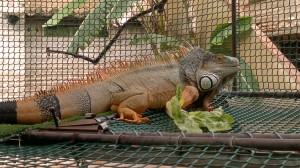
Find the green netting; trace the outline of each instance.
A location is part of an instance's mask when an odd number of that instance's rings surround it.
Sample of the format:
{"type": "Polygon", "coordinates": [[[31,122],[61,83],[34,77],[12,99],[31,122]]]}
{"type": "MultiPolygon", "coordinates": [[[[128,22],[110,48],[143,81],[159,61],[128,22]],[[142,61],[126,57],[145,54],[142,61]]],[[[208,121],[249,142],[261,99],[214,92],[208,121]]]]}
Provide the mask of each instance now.
{"type": "Polygon", "coordinates": [[[110,121],[111,127],[110,125],[110,130],[114,132],[135,132],[133,131],[140,132],[158,132],[156,131],[163,132],[181,132],[172,120],[166,113],[164,110],[157,110],[155,111],[148,111],[142,116],[148,117],[151,121],[152,122],[141,124],[143,125],[135,125],[127,123],[125,123],[122,121],[115,121],[117,120],[110,121]]]}
{"type": "MultiPolygon", "coordinates": [[[[223,94],[218,97],[212,104],[215,106],[222,106],[223,110],[227,113],[231,115],[235,120],[232,130],[229,132],[236,133],[242,132],[263,133],[300,133],[300,101],[296,99],[288,98],[271,98],[255,97],[233,96],[229,94],[223,94]]],[[[138,132],[154,132],[158,131],[163,132],[178,132],[179,130],[173,122],[163,110],[156,111],[148,111],[143,115],[151,119],[150,123],[139,125],[134,125],[126,123],[119,121],[111,121],[111,125],[110,129],[115,132],[137,131],[138,132]]]]}
{"type": "MultiPolygon", "coordinates": [[[[240,73],[233,85],[236,90],[242,93],[257,91],[264,93],[269,91],[284,93],[289,91],[296,93],[300,89],[299,56],[299,27],[300,3],[296,0],[259,0],[241,1],[215,0],[179,0],[157,1],[148,0],[142,1],[134,0],[130,1],[104,0],[89,0],[83,5],[78,5],[85,0],[73,0],[74,4],[68,4],[63,0],[1,0],[0,6],[0,101],[23,98],[34,94],[41,89],[49,89],[59,83],[81,78],[99,68],[108,66],[112,63],[121,61],[131,62],[137,59],[147,59],[165,50],[173,50],[180,45],[188,48],[192,46],[203,48],[210,51],[234,56],[240,59],[241,69],[240,73]],[[79,45],[81,49],[78,54],[94,59],[105,50],[104,56],[97,65],[73,57],[62,52],[74,52],[79,45]],[[140,12],[153,10],[149,13],[126,23],[127,20],[140,12]],[[243,16],[251,17],[253,23],[249,24],[240,21],[243,16]],[[124,30],[114,43],[110,44],[119,30],[124,30]],[[223,24],[225,28],[216,32],[216,26],[223,24]],[[76,33],[83,23],[88,23],[83,26],[85,31],[76,33]],[[58,24],[52,27],[42,27],[46,22],[50,24],[58,24]],[[160,2],[167,2],[165,7],[154,5],[160,2]],[[57,18],[64,18],[60,21],[50,19],[53,15],[57,18]],[[220,45],[213,45],[212,40],[218,41],[220,45]],[[139,6],[130,6],[135,2],[140,2],[139,6]],[[231,45],[236,37],[236,46],[231,45]],[[236,26],[231,25],[235,20],[236,15],[236,26]],[[236,34],[230,30],[237,28],[236,34]],[[82,8],[73,10],[77,6],[82,8]]],[[[295,152],[275,151],[263,151],[252,148],[202,145],[154,146],[121,145],[97,143],[62,143],[42,146],[26,145],[21,141],[21,148],[14,144],[6,144],[0,145],[0,165],[15,167],[73,167],[77,166],[88,167],[156,167],[162,166],[185,167],[210,167],[214,166],[235,167],[300,167],[299,154],[295,152]]],[[[273,133],[300,134],[300,103],[296,96],[259,96],[235,95],[231,93],[231,85],[225,88],[230,92],[220,95],[212,104],[216,106],[222,106],[225,112],[231,115],[236,120],[230,133],[273,133]]],[[[140,125],[133,125],[118,121],[111,121],[110,130],[114,132],[180,132],[170,118],[161,110],[147,111],[144,115],[151,119],[151,123],[140,125]]]]}
{"type": "Polygon", "coordinates": [[[249,148],[236,147],[231,148],[221,145],[217,146],[197,145],[185,145],[175,146],[171,145],[161,146],[135,146],[119,145],[96,143],[78,143],[76,144],[64,143],[42,146],[25,146],[19,147],[8,145],[6,146],[0,145],[0,164],[4,165],[22,167],[22,166],[33,167],[56,167],[54,166],[63,167],[121,167],[179,167],[214,167],[212,166],[224,167],[300,167],[300,153],[268,151],[267,150],[261,151],[249,148]]]}
{"type": "Polygon", "coordinates": [[[236,122],[233,124],[233,128],[232,132],[247,132],[270,133],[276,132],[281,133],[299,133],[300,129],[300,103],[298,99],[290,98],[274,98],[252,97],[241,97],[239,96],[231,97],[227,95],[223,95],[218,99],[216,101],[217,104],[223,104],[225,110],[228,114],[232,115],[236,122]]]}
{"type": "MultiPolygon", "coordinates": [[[[253,148],[248,148],[236,146],[231,147],[223,145],[175,145],[156,146],[123,145],[96,143],[61,143],[50,145],[24,145],[21,140],[21,148],[14,144],[0,145],[0,164],[15,166],[43,166],[47,167],[56,166],[79,166],[84,167],[88,166],[101,167],[157,167],[162,166],[187,167],[209,167],[213,166],[236,167],[296,167],[300,166],[300,156],[298,152],[285,151],[260,150],[253,148]]],[[[225,112],[230,114],[234,117],[236,121],[233,125],[233,129],[227,132],[236,133],[246,132],[253,133],[272,133],[299,134],[300,130],[300,115],[299,102],[297,99],[285,98],[269,98],[253,97],[233,96],[229,94],[223,94],[216,99],[213,104],[222,106],[225,112]]],[[[145,132],[180,132],[176,126],[163,110],[157,111],[149,111],[144,114],[152,120],[150,124],[134,125],[118,121],[111,121],[110,129],[114,132],[134,132],[138,133],[145,132]]]]}

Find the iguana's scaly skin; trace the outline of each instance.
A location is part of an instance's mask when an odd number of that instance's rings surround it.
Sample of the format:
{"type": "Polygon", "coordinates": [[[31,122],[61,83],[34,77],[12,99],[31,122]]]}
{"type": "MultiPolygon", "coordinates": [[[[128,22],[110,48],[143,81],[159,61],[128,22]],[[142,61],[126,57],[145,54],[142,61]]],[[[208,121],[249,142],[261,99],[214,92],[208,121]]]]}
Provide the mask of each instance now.
{"type": "Polygon", "coordinates": [[[211,53],[206,52],[201,49],[194,49],[187,54],[181,61],[165,61],[161,62],[157,61],[149,65],[141,63],[133,68],[127,65],[117,72],[110,70],[100,72],[84,81],[78,84],[75,83],[64,86],[59,86],[50,91],[40,93],[36,96],[23,100],[4,102],[0,103],[0,123],[12,123],[33,124],[51,120],[52,118],[49,108],[54,107],[57,116],[62,119],[77,115],[82,115],[86,113],[99,113],[111,110],[119,113],[120,119],[132,123],[138,123],[148,122],[149,118],[144,118],[140,115],[148,108],[153,109],[163,108],[167,102],[175,95],[176,87],[180,83],[184,85],[183,96],[185,102],[183,108],[194,102],[199,98],[203,99],[203,108],[206,110],[213,110],[209,104],[225,83],[229,80],[235,77],[239,69],[239,61],[235,58],[223,56],[217,56],[211,53]]]}

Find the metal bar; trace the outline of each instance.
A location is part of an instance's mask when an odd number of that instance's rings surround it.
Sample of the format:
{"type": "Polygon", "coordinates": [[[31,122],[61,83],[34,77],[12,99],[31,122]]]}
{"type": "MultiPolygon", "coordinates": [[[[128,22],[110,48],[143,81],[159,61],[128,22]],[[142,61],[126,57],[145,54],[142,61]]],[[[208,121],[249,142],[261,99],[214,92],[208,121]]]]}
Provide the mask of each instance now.
{"type": "MultiPolygon", "coordinates": [[[[232,5],[231,3],[232,7],[232,57],[238,58],[237,57],[237,45],[236,36],[237,38],[236,29],[236,18],[237,20],[236,13],[236,0],[232,0],[232,5]]],[[[232,91],[233,89],[233,91],[237,91],[237,78],[234,78],[233,85],[232,91]]]]}
{"type": "Polygon", "coordinates": [[[272,98],[300,98],[300,91],[294,92],[243,92],[237,91],[233,91],[231,92],[222,92],[222,94],[224,94],[234,96],[251,97],[255,97],[272,98]]]}
{"type": "Polygon", "coordinates": [[[232,143],[233,143],[234,146],[241,146],[247,148],[254,148],[268,150],[283,150],[300,151],[300,139],[263,139],[265,138],[258,139],[240,138],[236,138],[238,139],[234,139],[232,143]]]}
{"type": "Polygon", "coordinates": [[[96,142],[117,144],[136,145],[143,145],[147,146],[154,145],[215,145],[225,145],[231,147],[238,146],[250,148],[254,148],[266,150],[279,150],[296,151],[300,151],[300,143],[299,134],[294,136],[298,138],[292,139],[290,135],[290,139],[284,139],[285,135],[276,134],[276,136],[272,135],[270,137],[254,138],[254,135],[250,136],[248,134],[248,138],[242,138],[234,136],[220,137],[223,135],[219,133],[217,138],[216,134],[214,137],[193,137],[183,136],[182,134],[178,134],[178,136],[164,136],[159,135],[153,136],[138,136],[122,134],[115,135],[99,134],[76,133],[50,132],[44,131],[46,132],[31,132],[26,134],[23,138],[31,141],[32,142],[60,142],[64,141],[81,142],[96,142]]]}
{"type": "Polygon", "coordinates": [[[172,136],[176,137],[180,136],[187,137],[204,137],[217,138],[215,137],[230,138],[234,137],[237,138],[261,138],[280,139],[300,139],[300,134],[270,134],[252,133],[203,133],[199,134],[193,133],[168,133],[154,132],[150,132],[134,133],[128,132],[130,133],[116,133],[117,135],[121,134],[135,136],[172,136]]]}
{"type": "MultiPolygon", "coordinates": [[[[115,135],[120,135],[120,134],[124,135],[137,136],[157,136],[161,137],[163,136],[172,137],[176,137],[180,136],[185,137],[206,137],[215,138],[219,137],[224,138],[233,138],[231,137],[240,138],[259,138],[288,139],[300,139],[300,134],[281,134],[277,133],[271,134],[249,133],[248,132],[244,133],[200,133],[202,134],[196,133],[177,133],[157,132],[131,132],[116,132],[115,135]]],[[[50,132],[61,133],[61,131],[57,129],[53,128],[55,129],[44,129],[41,131],[38,132],[50,132]]],[[[71,132],[70,130],[69,134],[71,132]]],[[[92,133],[87,133],[90,134],[92,133]]]]}

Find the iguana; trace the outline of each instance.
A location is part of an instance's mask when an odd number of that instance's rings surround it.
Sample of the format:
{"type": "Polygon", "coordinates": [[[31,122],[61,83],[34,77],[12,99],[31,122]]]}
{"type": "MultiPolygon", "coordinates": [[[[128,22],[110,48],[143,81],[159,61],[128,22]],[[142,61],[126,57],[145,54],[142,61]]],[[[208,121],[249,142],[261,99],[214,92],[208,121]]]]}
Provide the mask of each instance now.
{"type": "Polygon", "coordinates": [[[163,108],[167,102],[176,94],[176,86],[181,83],[184,87],[183,92],[183,97],[184,101],[183,108],[189,105],[199,99],[202,99],[204,111],[214,109],[209,104],[226,82],[234,78],[237,74],[239,70],[239,62],[236,58],[220,55],[216,55],[199,48],[190,50],[183,58],[176,61],[172,59],[161,61],[156,60],[149,63],[145,62],[133,66],[125,64],[120,64],[119,68],[112,68],[101,70],[81,81],[58,86],[48,91],[43,91],[31,97],[22,100],[8,101],[0,103],[0,123],[4,123],[33,124],[51,120],[52,116],[48,109],[54,108],[56,116],[62,119],[77,115],[82,115],[86,113],[99,113],[111,110],[117,112],[120,119],[126,122],[140,124],[150,120],[140,115],[147,109],[154,109],[163,108]]]}

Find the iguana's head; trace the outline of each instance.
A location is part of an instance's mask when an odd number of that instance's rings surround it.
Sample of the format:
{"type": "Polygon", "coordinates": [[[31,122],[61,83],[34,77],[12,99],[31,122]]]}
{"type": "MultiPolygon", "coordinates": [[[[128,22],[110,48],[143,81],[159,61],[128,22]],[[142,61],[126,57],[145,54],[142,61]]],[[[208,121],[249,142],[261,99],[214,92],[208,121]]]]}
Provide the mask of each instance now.
{"type": "Polygon", "coordinates": [[[182,81],[186,84],[191,85],[197,87],[200,93],[207,92],[214,90],[218,90],[223,87],[224,84],[235,77],[238,73],[240,69],[239,62],[237,58],[221,55],[217,55],[207,52],[202,49],[195,49],[190,51],[184,59],[180,61],[180,77],[182,81]]]}

